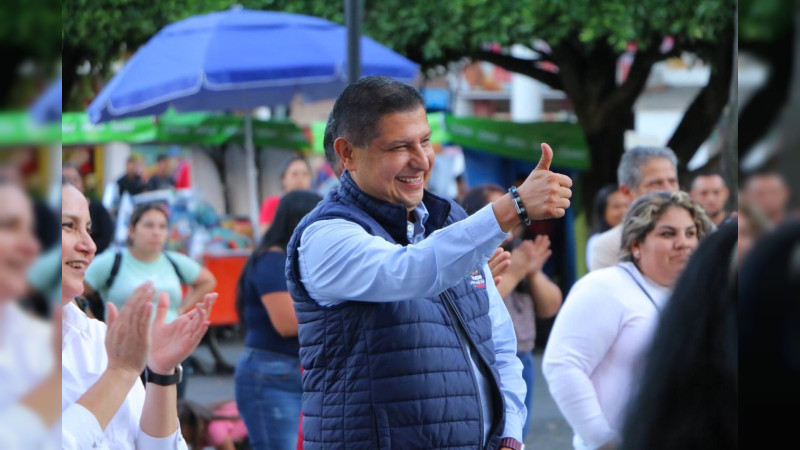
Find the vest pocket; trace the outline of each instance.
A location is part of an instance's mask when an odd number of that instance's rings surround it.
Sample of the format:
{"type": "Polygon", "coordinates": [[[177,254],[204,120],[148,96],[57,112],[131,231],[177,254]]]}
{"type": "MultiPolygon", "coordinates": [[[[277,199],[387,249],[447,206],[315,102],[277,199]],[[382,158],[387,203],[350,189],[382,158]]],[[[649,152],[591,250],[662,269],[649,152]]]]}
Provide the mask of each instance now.
{"type": "Polygon", "coordinates": [[[373,409],[375,417],[376,431],[378,442],[378,449],[391,449],[391,441],[389,421],[387,412],[384,405],[374,405],[373,409]]]}

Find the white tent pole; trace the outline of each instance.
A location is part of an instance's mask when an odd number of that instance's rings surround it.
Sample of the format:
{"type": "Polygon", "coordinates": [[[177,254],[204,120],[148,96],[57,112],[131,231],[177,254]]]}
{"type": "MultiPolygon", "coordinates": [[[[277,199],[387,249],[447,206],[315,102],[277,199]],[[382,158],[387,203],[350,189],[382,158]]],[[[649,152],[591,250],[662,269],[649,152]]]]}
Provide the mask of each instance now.
{"type": "Polygon", "coordinates": [[[260,239],[259,224],[258,182],[257,181],[258,176],[257,169],[256,158],[253,140],[252,119],[252,111],[247,110],[244,117],[245,121],[245,146],[247,170],[246,171],[249,195],[249,215],[253,231],[254,239],[257,245],[260,239]]]}

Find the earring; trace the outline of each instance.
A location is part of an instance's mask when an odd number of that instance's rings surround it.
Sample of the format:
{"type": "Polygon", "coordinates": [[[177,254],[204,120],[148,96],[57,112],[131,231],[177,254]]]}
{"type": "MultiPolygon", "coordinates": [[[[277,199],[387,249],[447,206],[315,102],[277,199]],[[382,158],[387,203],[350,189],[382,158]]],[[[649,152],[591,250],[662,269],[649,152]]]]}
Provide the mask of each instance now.
{"type": "Polygon", "coordinates": [[[634,254],[634,258],[638,259],[640,256],[640,255],[639,251],[635,251],[634,254]]]}

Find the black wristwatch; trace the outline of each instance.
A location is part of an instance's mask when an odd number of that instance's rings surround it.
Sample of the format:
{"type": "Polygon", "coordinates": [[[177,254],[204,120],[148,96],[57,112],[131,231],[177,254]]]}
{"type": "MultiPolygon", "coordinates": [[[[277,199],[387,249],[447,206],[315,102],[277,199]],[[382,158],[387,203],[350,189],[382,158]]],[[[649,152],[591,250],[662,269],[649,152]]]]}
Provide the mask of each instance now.
{"type": "Polygon", "coordinates": [[[146,367],[146,379],[147,383],[151,383],[162,386],[168,386],[177,384],[182,381],[183,371],[182,367],[179,363],[175,368],[175,373],[171,375],[164,375],[158,374],[154,372],[148,367],[146,367]]]}

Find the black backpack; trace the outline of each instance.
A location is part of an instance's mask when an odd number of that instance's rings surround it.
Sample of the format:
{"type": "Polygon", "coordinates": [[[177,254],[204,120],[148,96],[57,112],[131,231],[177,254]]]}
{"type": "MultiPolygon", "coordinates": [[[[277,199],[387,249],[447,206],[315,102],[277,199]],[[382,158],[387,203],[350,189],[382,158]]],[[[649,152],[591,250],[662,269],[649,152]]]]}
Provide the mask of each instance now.
{"type": "MultiPolygon", "coordinates": [[[[87,303],[84,307],[79,300],[79,304],[84,310],[89,309],[97,320],[105,321],[105,303],[97,290],[91,294],[83,296],[87,303]]],[[[117,276],[121,266],[122,256],[122,251],[120,247],[116,247],[114,259],[109,277],[105,284],[106,291],[110,290],[117,276]]],[[[181,285],[186,285],[188,284],[178,268],[174,260],[170,257],[168,252],[164,251],[164,255],[172,266],[178,278],[181,285]]]]}

